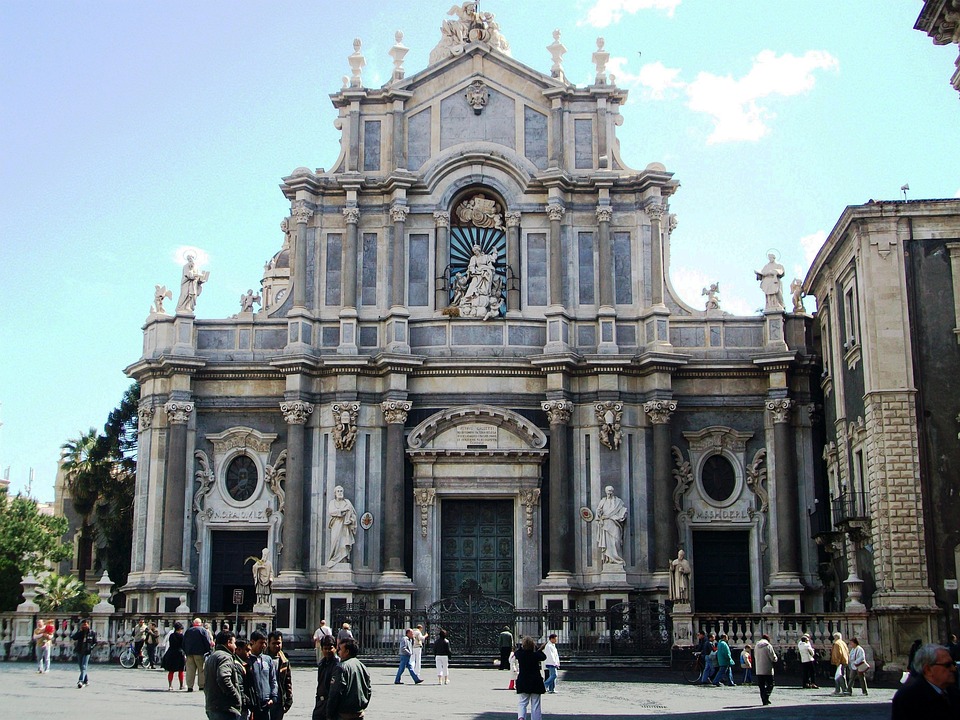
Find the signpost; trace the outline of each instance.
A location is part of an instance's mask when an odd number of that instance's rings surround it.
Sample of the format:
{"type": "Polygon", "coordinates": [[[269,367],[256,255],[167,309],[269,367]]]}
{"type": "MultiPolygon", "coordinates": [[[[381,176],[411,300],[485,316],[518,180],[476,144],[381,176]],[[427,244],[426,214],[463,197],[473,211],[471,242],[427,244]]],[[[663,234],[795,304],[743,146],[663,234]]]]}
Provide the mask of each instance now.
{"type": "Polygon", "coordinates": [[[233,603],[235,606],[235,615],[234,632],[239,634],[239,607],[244,603],[244,589],[240,588],[233,589],[233,603]]]}

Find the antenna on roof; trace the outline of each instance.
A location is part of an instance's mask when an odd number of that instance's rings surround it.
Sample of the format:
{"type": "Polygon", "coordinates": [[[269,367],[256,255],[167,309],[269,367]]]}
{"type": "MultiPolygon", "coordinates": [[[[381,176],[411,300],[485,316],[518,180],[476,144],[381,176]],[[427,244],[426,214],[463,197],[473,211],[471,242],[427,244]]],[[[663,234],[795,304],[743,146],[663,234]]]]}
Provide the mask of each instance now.
{"type": "Polygon", "coordinates": [[[907,192],[910,188],[908,183],[904,183],[900,188],[900,190],[903,195],[903,200],[906,201],[907,199],[907,192]]]}

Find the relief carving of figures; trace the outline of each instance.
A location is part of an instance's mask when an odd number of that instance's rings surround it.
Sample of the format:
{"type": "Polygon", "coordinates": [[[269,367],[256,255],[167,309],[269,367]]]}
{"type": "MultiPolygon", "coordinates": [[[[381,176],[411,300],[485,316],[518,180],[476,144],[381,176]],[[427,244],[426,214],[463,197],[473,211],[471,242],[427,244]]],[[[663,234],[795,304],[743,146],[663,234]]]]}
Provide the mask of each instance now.
{"type": "Polygon", "coordinates": [[[679,549],[677,558],[672,560],[670,566],[670,577],[669,598],[677,603],[690,603],[689,592],[690,580],[692,572],[689,561],[685,557],[685,550],[679,549]]]}
{"type": "Polygon", "coordinates": [[[521,503],[525,508],[525,518],[526,532],[528,537],[533,537],[534,525],[534,516],[533,518],[534,509],[539,503],[541,491],[538,489],[532,489],[526,491],[521,494],[521,503]]]}
{"type": "Polygon", "coordinates": [[[154,303],[151,309],[151,313],[160,314],[167,314],[163,305],[164,299],[172,299],[172,292],[163,285],[155,285],[154,303]]]}
{"type": "Polygon", "coordinates": [[[609,449],[616,450],[620,447],[622,436],[621,427],[622,411],[623,407],[621,403],[609,401],[595,404],[595,413],[598,424],[600,442],[609,449]]]}
{"type": "Polygon", "coordinates": [[[765,311],[784,311],[781,279],[785,274],[784,267],[778,263],[775,253],[768,253],[768,263],[759,271],[755,271],[756,279],[760,282],[760,286],[765,295],[765,311]]]}
{"type": "Polygon", "coordinates": [[[177,312],[194,313],[197,299],[201,293],[203,284],[209,279],[209,271],[201,271],[197,268],[194,255],[190,254],[186,258],[186,262],[183,266],[181,284],[181,291],[176,310],[177,312]]]}
{"type": "Polygon", "coordinates": [[[473,108],[475,114],[479,115],[486,106],[489,96],[489,92],[484,82],[478,79],[471,84],[467,89],[465,95],[468,105],[473,108]]]}
{"type": "Polygon", "coordinates": [[[349,560],[351,550],[354,544],[357,526],[357,516],[356,511],[351,501],[345,498],[343,487],[338,485],[334,489],[334,497],[328,504],[328,527],[330,531],[330,548],[327,566],[333,566],[341,562],[349,560]]]}
{"type": "Polygon", "coordinates": [[[503,229],[502,216],[499,205],[494,200],[486,198],[483,193],[479,193],[473,197],[461,203],[456,210],[457,216],[463,224],[472,224],[477,227],[486,228],[503,229]]]}
{"type": "Polygon", "coordinates": [[[429,508],[434,504],[435,494],[436,492],[434,488],[418,488],[414,490],[414,498],[415,502],[420,508],[420,521],[421,537],[426,538],[428,534],[428,516],[429,508]]]}
{"type": "Polygon", "coordinates": [[[283,513],[285,506],[285,492],[281,484],[285,481],[285,464],[287,456],[287,450],[283,450],[278,456],[274,464],[265,466],[265,481],[273,492],[277,499],[277,512],[283,513]]]}
{"type": "Polygon", "coordinates": [[[339,450],[348,451],[354,447],[357,435],[357,418],[360,407],[359,403],[344,404],[336,403],[332,407],[334,418],[334,424],[333,437],[335,445],[339,450]]]}
{"type": "Polygon", "coordinates": [[[500,32],[500,28],[493,14],[488,12],[479,12],[477,2],[464,2],[461,6],[454,5],[446,14],[457,19],[451,20],[444,20],[441,26],[441,39],[435,48],[430,52],[429,61],[431,65],[447,58],[462,55],[466,43],[480,41],[488,43],[494,49],[509,55],[509,44],[500,32]]]}
{"type": "Polygon", "coordinates": [[[627,514],[627,509],[622,500],[614,494],[613,486],[606,486],[605,491],[605,497],[599,502],[594,515],[594,521],[599,524],[598,545],[601,551],[603,564],[625,564],[622,555],[623,527],[627,514]]]}
{"type": "Polygon", "coordinates": [[[195,543],[195,549],[199,554],[201,547],[202,529],[201,524],[207,515],[205,508],[205,499],[212,489],[214,480],[214,472],[207,456],[202,450],[196,450],[194,455],[198,468],[195,472],[195,477],[199,485],[193,500],[193,508],[198,539],[195,543]]]}
{"type": "Polygon", "coordinates": [[[497,256],[493,253],[484,253],[479,245],[473,245],[473,253],[465,273],[458,273],[453,280],[454,294],[452,307],[457,307],[459,317],[474,318],[486,320],[499,316],[504,293],[502,277],[496,274],[495,264],[497,256]]]}
{"type": "Polygon", "coordinates": [[[672,446],[671,451],[673,455],[676,467],[672,472],[675,480],[676,484],[673,494],[673,500],[676,511],[682,512],[682,499],[692,484],[694,479],[691,463],[687,460],[685,460],[683,454],[677,446],[672,446]]]}

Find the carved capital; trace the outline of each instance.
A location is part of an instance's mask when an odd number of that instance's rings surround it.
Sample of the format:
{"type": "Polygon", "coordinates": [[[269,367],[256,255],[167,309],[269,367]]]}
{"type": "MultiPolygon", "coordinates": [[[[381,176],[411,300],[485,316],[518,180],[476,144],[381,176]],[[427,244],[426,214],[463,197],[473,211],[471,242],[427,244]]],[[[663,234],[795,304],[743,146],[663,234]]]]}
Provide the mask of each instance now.
{"type": "Polygon", "coordinates": [[[505,213],[506,227],[519,227],[521,220],[522,213],[518,211],[509,211],[505,213]]]}
{"type": "Polygon", "coordinates": [[[406,221],[407,216],[409,213],[409,207],[405,205],[395,204],[390,208],[390,217],[392,222],[397,223],[402,223],[406,221]]]}
{"type": "Polygon", "coordinates": [[[655,400],[644,403],[643,408],[644,412],[649,415],[651,423],[655,425],[669,423],[671,414],[677,409],[677,402],[673,400],[655,400]]]}
{"type": "Polygon", "coordinates": [[[648,204],[644,209],[644,211],[652,221],[657,222],[661,220],[665,210],[664,204],[659,203],[648,204]]]}
{"type": "Polygon", "coordinates": [[[358,207],[348,207],[341,210],[346,223],[351,224],[357,224],[359,221],[360,212],[358,207]]]}
{"type": "Polygon", "coordinates": [[[189,420],[189,416],[194,410],[195,405],[191,402],[174,401],[170,401],[163,406],[170,424],[186,424],[189,420]]]}
{"type": "Polygon", "coordinates": [[[550,425],[565,425],[570,421],[573,408],[573,403],[566,400],[550,400],[541,402],[541,408],[547,414],[550,425]]]}
{"type": "Polygon", "coordinates": [[[768,400],[765,405],[767,410],[771,413],[772,419],[774,423],[785,423],[790,421],[790,411],[795,403],[790,398],[779,398],[781,399],[768,400]]]}
{"type": "Polygon", "coordinates": [[[302,200],[295,203],[292,209],[292,214],[298,224],[306,224],[313,215],[313,210],[309,208],[306,202],[302,200]]]}
{"type": "Polygon", "coordinates": [[[525,509],[525,520],[526,532],[528,537],[533,537],[534,523],[533,515],[535,507],[539,505],[540,496],[541,492],[540,489],[532,489],[521,492],[520,501],[525,509]]]}
{"type": "Polygon", "coordinates": [[[140,432],[150,429],[155,412],[154,406],[148,402],[141,402],[138,407],[138,415],[139,421],[138,428],[140,432]]]}
{"type": "Polygon", "coordinates": [[[412,408],[412,403],[409,401],[402,401],[393,400],[381,402],[381,408],[386,420],[387,424],[405,424],[408,414],[412,408]]]}
{"type": "Polygon", "coordinates": [[[285,420],[289,424],[305,424],[314,410],[314,406],[309,403],[301,401],[294,401],[292,402],[285,402],[280,404],[280,408],[285,420]]]}
{"type": "Polygon", "coordinates": [[[602,223],[605,222],[609,223],[612,219],[612,208],[608,206],[600,206],[596,208],[596,215],[598,222],[602,223]]]}
{"type": "Polygon", "coordinates": [[[445,227],[443,228],[448,228],[450,224],[450,213],[445,211],[433,212],[433,216],[435,221],[435,226],[438,228],[445,227]]]}
{"type": "Polygon", "coordinates": [[[545,208],[550,221],[562,221],[565,214],[565,208],[559,204],[550,204],[545,208]]]}

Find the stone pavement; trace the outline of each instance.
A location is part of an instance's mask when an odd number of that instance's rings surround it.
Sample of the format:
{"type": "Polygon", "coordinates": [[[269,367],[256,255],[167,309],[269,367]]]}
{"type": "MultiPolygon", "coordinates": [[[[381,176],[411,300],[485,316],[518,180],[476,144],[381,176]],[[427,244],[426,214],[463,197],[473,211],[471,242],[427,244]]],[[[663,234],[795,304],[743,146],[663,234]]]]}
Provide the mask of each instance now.
{"type": "MultiPolygon", "coordinates": [[[[679,673],[660,671],[655,678],[666,682],[647,681],[636,671],[562,672],[557,694],[543,696],[544,717],[555,718],[620,720],[648,716],[667,716],[677,719],[707,717],[718,720],[730,720],[748,715],[791,720],[847,716],[861,720],[889,719],[893,689],[873,689],[868,697],[834,698],[829,690],[805,691],[795,687],[779,687],[774,690],[773,705],[762,708],[756,687],[699,687],[682,684],[679,673]]],[[[126,670],[116,665],[90,667],[90,686],[81,690],[76,687],[77,671],[73,665],[55,664],[49,674],[37,675],[33,663],[13,662],[0,664],[0,718],[29,718],[33,720],[204,720],[202,692],[166,692],[166,674],[162,671],[126,670]]],[[[432,669],[424,668],[424,683],[415,687],[407,674],[401,686],[393,685],[394,669],[372,667],[373,699],[366,716],[371,719],[426,720],[516,720],[516,694],[506,689],[509,673],[489,670],[451,668],[451,684],[439,687],[432,669]]],[[[294,670],[295,704],[286,718],[304,720],[311,718],[316,686],[315,670],[301,667],[294,670]]]]}

